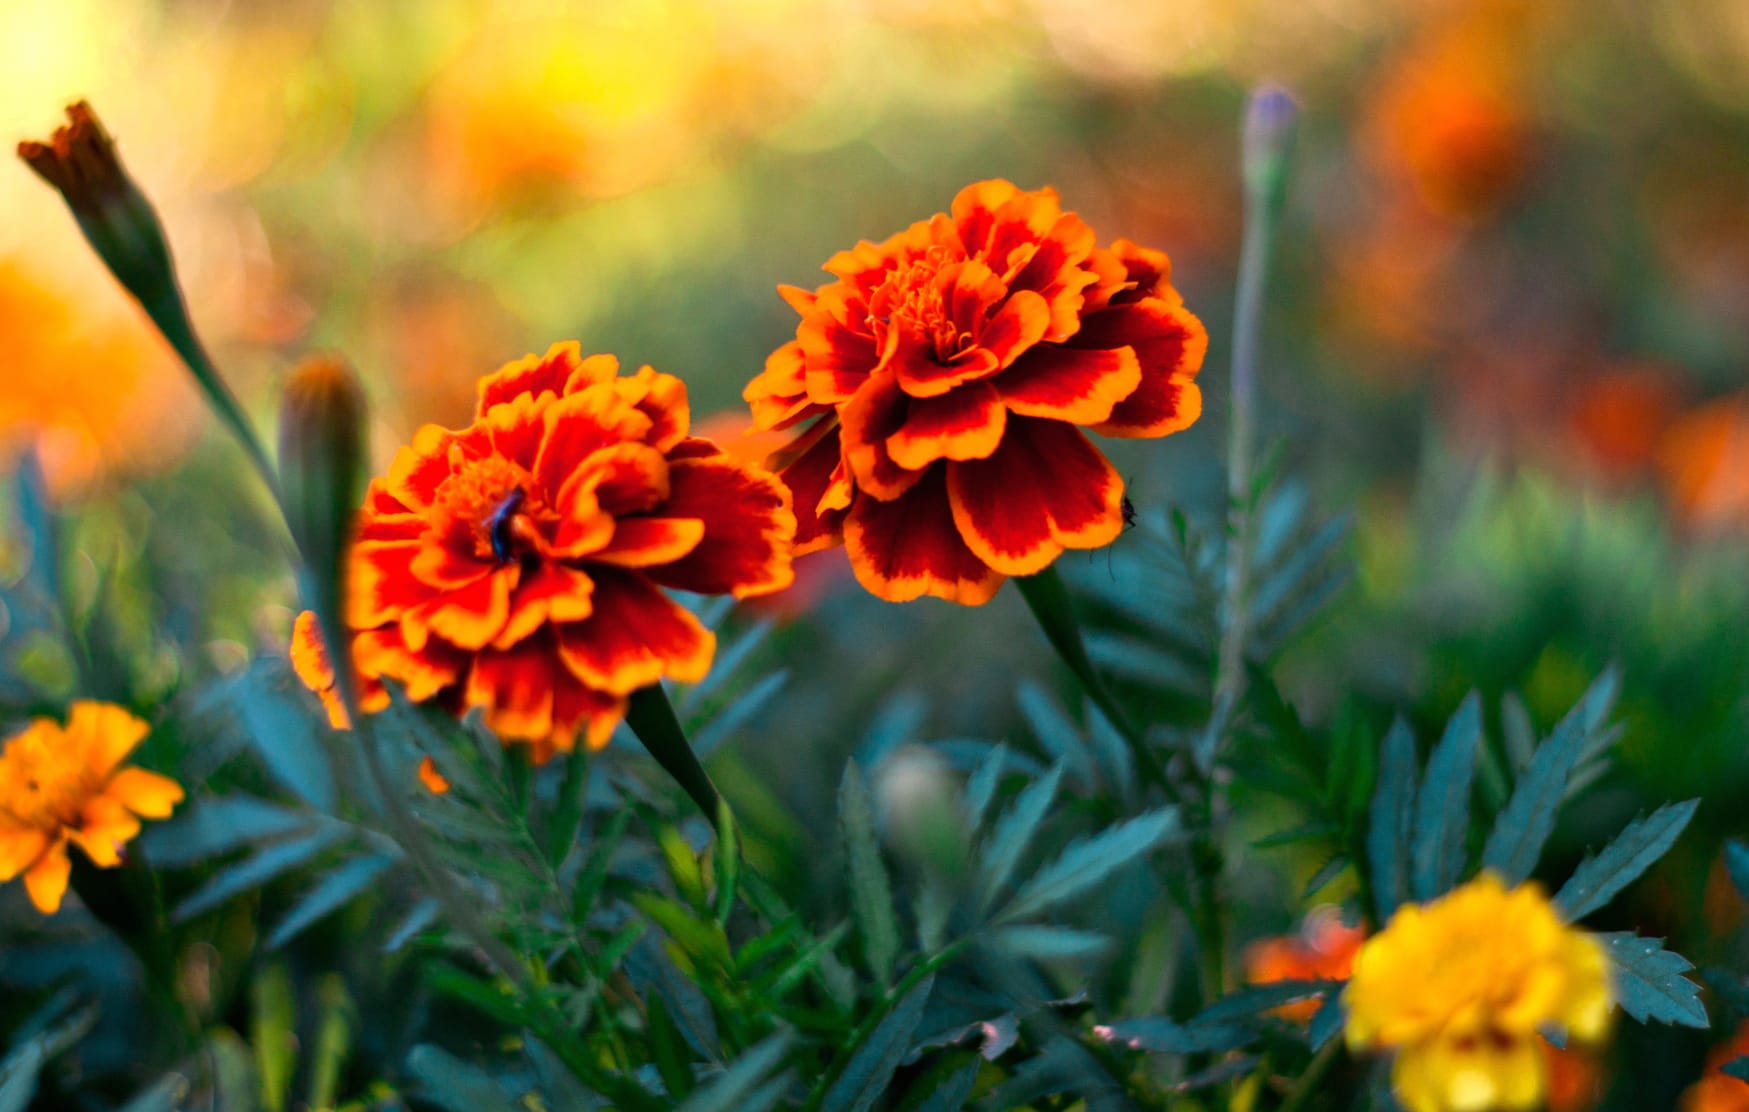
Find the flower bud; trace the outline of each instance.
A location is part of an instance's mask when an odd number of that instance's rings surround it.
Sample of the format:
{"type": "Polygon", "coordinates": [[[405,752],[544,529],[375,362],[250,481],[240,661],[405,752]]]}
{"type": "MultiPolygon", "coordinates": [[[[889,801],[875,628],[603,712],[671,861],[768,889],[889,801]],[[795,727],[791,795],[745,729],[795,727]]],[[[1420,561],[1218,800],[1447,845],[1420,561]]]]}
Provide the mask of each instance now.
{"type": "Polygon", "coordinates": [[[920,747],[906,746],[882,763],[875,781],[875,797],[885,839],[901,858],[940,876],[957,877],[965,870],[966,838],[956,775],[938,755],[920,747]]]}
{"type": "Polygon", "coordinates": [[[1242,136],[1242,172],[1246,190],[1252,201],[1277,209],[1285,197],[1288,167],[1293,149],[1298,108],[1290,93],[1280,86],[1264,85],[1254,90],[1248,100],[1242,136]]]}
{"type": "Polygon", "coordinates": [[[343,562],[364,469],[366,403],[357,378],[342,359],[321,355],[304,362],[288,379],[282,396],[279,449],[280,491],[285,518],[306,566],[311,600],[324,628],[334,628],[341,611],[343,562]]]}

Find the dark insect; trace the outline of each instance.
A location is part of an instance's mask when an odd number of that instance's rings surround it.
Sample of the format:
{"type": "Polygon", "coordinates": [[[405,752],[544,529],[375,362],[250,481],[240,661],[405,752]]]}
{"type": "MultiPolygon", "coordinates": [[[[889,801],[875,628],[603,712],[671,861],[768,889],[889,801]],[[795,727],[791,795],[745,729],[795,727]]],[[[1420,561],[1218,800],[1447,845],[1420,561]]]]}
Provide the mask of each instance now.
{"type": "Polygon", "coordinates": [[[517,487],[510,492],[493,512],[488,520],[488,530],[491,547],[495,558],[501,563],[509,561],[512,555],[513,523],[527,496],[521,487],[517,487]]]}
{"type": "Polygon", "coordinates": [[[1120,511],[1125,531],[1135,527],[1137,520],[1137,512],[1134,504],[1128,496],[1124,495],[1121,499],[1120,511]]]}

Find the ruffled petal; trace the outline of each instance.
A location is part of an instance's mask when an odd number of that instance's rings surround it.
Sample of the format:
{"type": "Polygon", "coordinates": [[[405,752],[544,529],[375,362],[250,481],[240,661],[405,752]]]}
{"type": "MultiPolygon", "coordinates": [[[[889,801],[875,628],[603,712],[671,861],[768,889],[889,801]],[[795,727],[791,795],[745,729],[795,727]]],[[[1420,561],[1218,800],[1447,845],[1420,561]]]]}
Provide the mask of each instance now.
{"type": "Polygon", "coordinates": [[[464,551],[450,543],[434,538],[428,542],[397,542],[393,551],[384,546],[362,551],[363,546],[355,546],[355,557],[368,560],[379,567],[391,561],[399,564],[403,559],[408,573],[433,590],[454,590],[473,584],[493,571],[498,561],[483,560],[475,555],[471,545],[464,551]]]}
{"type": "Polygon", "coordinates": [[[353,658],[362,680],[360,695],[361,708],[366,711],[381,710],[389,704],[387,694],[378,681],[385,678],[394,680],[405,687],[408,698],[416,702],[430,699],[459,681],[467,666],[467,653],[436,641],[428,641],[420,652],[408,648],[397,625],[379,629],[358,632],[353,639],[353,658]]]}
{"type": "Polygon", "coordinates": [[[584,572],[553,562],[543,562],[534,573],[523,577],[511,595],[509,615],[502,629],[490,644],[494,649],[506,649],[532,634],[547,622],[578,621],[592,614],[594,581],[584,572]]]}
{"type": "Polygon", "coordinates": [[[521,564],[510,562],[494,569],[492,574],[468,586],[441,594],[401,615],[400,629],[408,647],[416,652],[422,649],[433,634],[462,649],[481,649],[499,635],[508,620],[510,596],[520,577],[521,564]]]}
{"type": "Polygon", "coordinates": [[[555,642],[550,632],[526,639],[507,650],[485,650],[474,657],[463,695],[466,705],[484,707],[486,725],[505,740],[545,740],[552,734],[554,726],[555,642]]]}
{"type": "Polygon", "coordinates": [[[70,875],[71,863],[67,854],[66,843],[62,840],[52,845],[24,874],[25,885],[32,903],[42,914],[53,914],[58,911],[66,891],[70,875]]]}
{"type": "Polygon", "coordinates": [[[506,365],[498,371],[481,379],[477,386],[478,401],[476,415],[481,416],[494,406],[523,394],[538,395],[547,391],[560,396],[590,384],[612,380],[618,374],[618,360],[612,355],[595,355],[583,360],[578,341],[555,342],[543,356],[531,355],[506,365]]]}
{"type": "Polygon", "coordinates": [[[434,595],[436,589],[423,582],[411,569],[414,550],[396,547],[354,551],[349,567],[346,623],[355,628],[369,628],[396,620],[409,609],[422,605],[434,595]]]}
{"type": "Polygon", "coordinates": [[[680,558],[646,569],[651,580],[669,587],[705,594],[728,593],[740,599],[781,589],[793,582],[792,548],[797,532],[797,517],[792,507],[791,492],[779,479],[764,470],[720,454],[714,457],[677,460],[670,465],[670,492],[660,511],[668,519],[693,519],[702,523],[702,538],[680,558]]]}
{"type": "Polygon", "coordinates": [[[842,291],[828,291],[797,327],[797,340],[804,362],[804,382],[809,400],[820,405],[836,405],[848,399],[860,389],[881,359],[880,345],[867,329],[868,306],[845,296],[842,291]]]}
{"type": "Polygon", "coordinates": [[[715,635],[640,574],[612,569],[598,571],[594,614],[587,620],[558,627],[559,655],[570,672],[588,687],[615,695],[624,695],[665,677],[684,682],[696,682],[707,674],[715,646],[715,635]]]}
{"type": "Polygon", "coordinates": [[[1023,290],[1014,293],[1006,299],[1001,308],[978,332],[978,344],[995,359],[999,368],[1007,368],[1043,339],[1051,324],[1050,309],[1044,298],[1033,291],[1023,290]]]}
{"type": "Polygon", "coordinates": [[[137,818],[118,800],[105,796],[99,796],[89,801],[83,809],[78,827],[67,830],[68,839],[75,845],[95,864],[101,867],[112,867],[121,864],[120,848],[139,833],[141,827],[137,818]]]}
{"type": "Polygon", "coordinates": [[[786,464],[779,465],[775,457],[769,463],[780,467],[779,476],[792,492],[792,507],[797,523],[793,553],[800,555],[832,546],[841,539],[843,514],[849,505],[854,489],[847,466],[844,461],[836,421],[827,424],[817,425],[800,439],[807,445],[786,464]]]}
{"type": "Polygon", "coordinates": [[[860,490],[879,500],[890,500],[901,495],[921,478],[921,472],[904,470],[892,459],[886,447],[887,439],[902,428],[906,418],[908,399],[891,374],[882,374],[871,379],[856,396],[840,409],[841,435],[845,460],[860,490]]]}
{"type": "MultiPolygon", "coordinates": [[[[624,443],[601,449],[582,461],[578,471],[579,478],[587,476],[601,509],[615,517],[650,512],[668,497],[669,487],[668,465],[662,453],[646,444],[624,443]]],[[[689,442],[683,441],[677,449],[689,442]]]]}
{"type": "Polygon", "coordinates": [[[177,782],[165,776],[135,767],[120,769],[109,781],[104,794],[139,816],[150,818],[164,818],[170,815],[175,805],[185,798],[184,790],[177,782]]]}
{"type": "Polygon", "coordinates": [[[615,729],[626,713],[628,699],[589,688],[562,670],[555,698],[555,748],[561,751],[571,751],[580,733],[587,750],[598,751],[607,746],[615,729]]]}
{"type": "Polygon", "coordinates": [[[935,397],[946,393],[963,383],[987,377],[1000,369],[1000,362],[996,355],[980,346],[974,346],[946,361],[939,359],[933,345],[928,339],[905,330],[896,332],[891,356],[882,363],[882,376],[890,375],[905,393],[914,397],[935,397]]]}
{"type": "Polygon", "coordinates": [[[939,459],[967,460],[984,458],[996,450],[1006,426],[1007,411],[996,388],[986,381],[969,382],[942,397],[911,399],[904,425],[886,440],[886,450],[896,465],[909,470],[920,470],[939,459]]]}
{"type": "Polygon", "coordinates": [[[626,518],[618,520],[610,543],[589,556],[591,562],[634,568],[673,563],[697,548],[706,533],[705,522],[696,518],[664,516],[626,518]]]}
{"type": "Polygon", "coordinates": [[[416,431],[410,444],[401,448],[392,461],[388,472],[380,481],[382,494],[415,513],[430,508],[438,487],[451,473],[448,449],[457,436],[451,430],[428,423],[416,431]]]}
{"type": "Polygon", "coordinates": [[[967,546],[991,567],[1007,575],[1030,575],[1049,565],[1066,548],[1092,548],[1111,542],[1122,530],[1123,482],[1113,467],[1076,427],[1059,422],[1015,417],[998,451],[986,460],[948,463],[946,485],[954,521],[967,546]]]}
{"type": "Polygon", "coordinates": [[[778,429],[794,424],[810,413],[822,411],[824,407],[810,401],[805,384],[805,361],[799,341],[790,341],[777,349],[766,359],[764,371],[749,382],[741,396],[750,406],[755,426],[761,429],[778,429]]]}
{"type": "Polygon", "coordinates": [[[566,396],[547,406],[544,411],[545,434],[533,467],[534,480],[544,492],[560,491],[566,481],[591,454],[603,448],[624,443],[641,441],[650,431],[653,423],[648,416],[622,398],[611,385],[597,385],[566,396]]]}
{"type": "Polygon", "coordinates": [[[7,827],[0,827],[0,883],[10,881],[36,862],[49,847],[51,838],[42,831],[34,827],[7,827]]]}
{"type": "Polygon", "coordinates": [[[1129,347],[1135,352],[1142,378],[1136,390],[1115,406],[1109,419],[1094,428],[1103,435],[1131,438],[1161,437],[1189,426],[1200,416],[1202,402],[1200,390],[1193,381],[1203,362],[1208,342],[1206,330],[1193,314],[1160,298],[1119,305],[1089,316],[1070,347],[1091,349],[1129,347]]]}
{"type": "Polygon", "coordinates": [[[120,706],[88,700],[79,700],[71,704],[66,729],[70,744],[84,749],[88,771],[100,776],[115,768],[150,733],[150,725],[120,706]]]}
{"type": "Polygon", "coordinates": [[[992,381],[1009,410],[1018,415],[1051,419],[1088,426],[1108,419],[1116,405],[1134,392],[1142,381],[1141,368],[1132,349],[1125,347],[1109,350],[1085,350],[1051,345],[1032,348],[1015,366],[992,381]]]}
{"type": "Polygon", "coordinates": [[[856,578],[868,591],[887,601],[904,602],[927,594],[968,605],[980,605],[993,597],[1005,579],[968,549],[955,526],[945,490],[942,464],[925,471],[921,480],[900,498],[887,502],[858,497],[844,521],[845,546],[856,578]]]}
{"type": "Polygon", "coordinates": [[[647,365],[639,368],[635,375],[614,380],[613,385],[619,396],[650,419],[652,425],[642,440],[659,451],[666,452],[688,436],[690,428],[691,412],[685,383],[675,376],[659,372],[647,365]]]}

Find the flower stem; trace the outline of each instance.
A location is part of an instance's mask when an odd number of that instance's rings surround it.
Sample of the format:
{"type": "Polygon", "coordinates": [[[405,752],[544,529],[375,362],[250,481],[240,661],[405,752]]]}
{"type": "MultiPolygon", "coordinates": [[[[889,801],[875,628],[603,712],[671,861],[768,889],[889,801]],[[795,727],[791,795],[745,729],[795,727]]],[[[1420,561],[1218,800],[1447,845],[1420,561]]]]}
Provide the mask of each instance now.
{"type": "Polygon", "coordinates": [[[1181,802],[1178,791],[1140,729],[1135,726],[1096,673],[1086,650],[1067,590],[1054,566],[1048,566],[1040,572],[1014,580],[1048,640],[1077,679],[1088,696],[1119,732],[1129,746],[1137,766],[1148,780],[1163,790],[1173,802],[1181,802]]]}
{"type": "Polygon", "coordinates": [[[689,744],[684,731],[662,686],[657,683],[639,689],[630,695],[626,722],[647,750],[687,793],[713,827],[719,825],[720,809],[724,805],[720,795],[689,744]]]}

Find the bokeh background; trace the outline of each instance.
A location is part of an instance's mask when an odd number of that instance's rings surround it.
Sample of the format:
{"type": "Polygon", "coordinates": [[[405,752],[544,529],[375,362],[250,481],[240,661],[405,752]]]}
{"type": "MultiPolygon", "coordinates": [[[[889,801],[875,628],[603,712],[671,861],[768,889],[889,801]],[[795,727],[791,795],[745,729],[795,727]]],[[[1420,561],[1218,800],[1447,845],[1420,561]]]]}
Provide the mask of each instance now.
{"type": "MultiPolygon", "coordinates": [[[[1749,830],[1749,462],[1749,6],[1738,0],[885,0],[616,0],[612,3],[0,0],[0,135],[45,136],[68,99],[89,97],[167,222],[197,323],[263,428],[285,371],[312,350],[343,351],[367,376],[382,459],[424,422],[463,423],[478,375],[560,338],[683,376],[714,432],[738,434],[740,388],[795,326],[776,284],[814,285],[829,254],[945,209],[958,187],[988,176],[1053,187],[1101,233],[1167,249],[1186,300],[1211,327],[1203,422],[1169,441],[1113,449],[1145,520],[1178,508],[1211,525],[1220,511],[1231,297],[1240,228],[1236,133],[1245,91],[1259,80],[1285,83],[1303,107],[1295,178],[1266,319],[1263,428],[1281,476],[1324,518],[1352,512],[1351,581],[1318,626],[1286,651],[1281,685],[1310,722],[1412,716],[1426,738],[1472,687],[1495,709],[1510,694],[1546,729],[1605,666],[1623,669],[1621,755],[1562,832],[1570,857],[1660,801],[1705,794],[1701,820],[1634,909],[1642,930],[1673,933],[1691,957],[1731,963],[1743,909],[1719,880],[1718,839],[1749,830]]],[[[19,165],[0,171],[0,467],[34,445],[58,499],[77,512],[83,598],[107,600],[152,689],[171,694],[283,646],[293,592],[262,534],[260,502],[168,352],[85,250],[57,198],[19,165]],[[200,653],[168,649],[165,621],[200,653]]],[[[875,603],[827,556],[812,559],[807,590],[776,607],[789,623],[771,651],[793,673],[786,697],[726,756],[722,777],[779,844],[828,827],[836,772],[876,719],[932,738],[1019,730],[1011,680],[1052,670],[1013,590],[979,611],[875,603]]],[[[71,694],[73,672],[54,645],[0,610],[6,665],[71,694]]],[[[1120,582],[1105,553],[1065,558],[1070,579],[1091,589],[1120,582]]],[[[1316,868],[1276,853],[1257,870],[1316,868]]],[[[1259,796],[1258,828],[1286,825],[1259,796]]]]}

